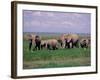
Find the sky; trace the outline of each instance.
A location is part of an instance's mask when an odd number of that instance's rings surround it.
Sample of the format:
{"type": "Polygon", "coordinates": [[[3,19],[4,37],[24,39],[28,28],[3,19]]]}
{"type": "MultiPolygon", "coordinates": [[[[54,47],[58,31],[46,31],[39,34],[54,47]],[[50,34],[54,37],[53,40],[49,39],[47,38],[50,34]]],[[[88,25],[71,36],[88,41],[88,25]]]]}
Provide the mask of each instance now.
{"type": "Polygon", "coordinates": [[[85,13],[69,12],[63,12],[47,11],[41,11],[27,10],[23,10],[23,32],[42,32],[57,33],[90,33],[91,31],[91,14],[89,13],[85,13]]]}

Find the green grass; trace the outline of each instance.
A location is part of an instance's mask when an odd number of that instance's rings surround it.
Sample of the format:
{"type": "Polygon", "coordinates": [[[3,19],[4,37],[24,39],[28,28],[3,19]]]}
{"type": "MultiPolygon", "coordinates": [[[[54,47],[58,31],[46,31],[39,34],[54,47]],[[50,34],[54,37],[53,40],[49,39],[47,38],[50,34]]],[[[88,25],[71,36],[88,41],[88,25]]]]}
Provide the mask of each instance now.
{"type": "Polygon", "coordinates": [[[23,58],[23,66],[24,64],[23,68],[26,69],[42,68],[62,67],[68,67],[83,66],[89,66],[91,65],[90,62],[91,64],[90,59],[90,48],[89,48],[85,50],[81,48],[65,49],[52,50],[48,50],[44,49],[45,50],[30,51],[28,49],[28,42],[24,40],[23,47],[23,53],[24,51],[23,55],[24,53],[23,58]]]}

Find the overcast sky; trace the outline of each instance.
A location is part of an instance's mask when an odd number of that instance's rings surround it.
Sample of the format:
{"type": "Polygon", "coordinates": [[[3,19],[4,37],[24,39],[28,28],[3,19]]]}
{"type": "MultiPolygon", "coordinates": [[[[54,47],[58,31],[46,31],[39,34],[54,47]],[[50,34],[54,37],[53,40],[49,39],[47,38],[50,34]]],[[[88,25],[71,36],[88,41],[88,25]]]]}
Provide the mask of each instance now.
{"type": "Polygon", "coordinates": [[[91,14],[87,13],[79,13],[63,12],[56,12],[50,11],[52,12],[48,11],[49,12],[45,11],[36,11],[24,10],[23,13],[23,31],[26,32],[53,32],[68,33],[90,33],[91,24],[90,26],[91,20],[91,14]]]}

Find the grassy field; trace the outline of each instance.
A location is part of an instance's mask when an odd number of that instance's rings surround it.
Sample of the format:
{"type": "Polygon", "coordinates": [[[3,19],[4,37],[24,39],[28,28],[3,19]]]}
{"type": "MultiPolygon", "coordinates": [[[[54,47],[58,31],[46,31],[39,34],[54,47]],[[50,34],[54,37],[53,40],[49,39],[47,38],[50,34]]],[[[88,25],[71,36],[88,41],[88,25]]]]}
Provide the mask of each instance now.
{"type": "Polygon", "coordinates": [[[62,67],[69,67],[84,66],[90,66],[91,64],[90,57],[91,59],[90,55],[91,56],[90,52],[90,48],[86,49],[85,50],[81,48],[65,49],[52,50],[48,50],[44,49],[45,50],[30,51],[28,49],[28,41],[24,40],[23,43],[23,68],[26,69],[42,68],[47,68],[62,67]]]}

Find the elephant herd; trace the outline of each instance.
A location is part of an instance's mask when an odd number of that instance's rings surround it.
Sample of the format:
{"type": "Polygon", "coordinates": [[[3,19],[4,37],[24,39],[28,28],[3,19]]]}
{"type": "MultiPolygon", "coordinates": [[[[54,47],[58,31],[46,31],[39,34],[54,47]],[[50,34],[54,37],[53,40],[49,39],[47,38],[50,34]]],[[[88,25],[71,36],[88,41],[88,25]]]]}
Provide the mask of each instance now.
{"type": "Polygon", "coordinates": [[[91,44],[90,38],[80,38],[80,36],[76,34],[62,34],[61,37],[60,35],[58,39],[50,39],[42,40],[42,38],[38,35],[28,35],[27,39],[29,42],[29,50],[37,50],[41,50],[45,48],[45,49],[50,50],[54,50],[62,48],[69,48],[67,49],[74,48],[86,48],[90,47],[90,42],[91,44]],[[32,47],[34,44],[34,48],[32,49],[32,47]]]}

